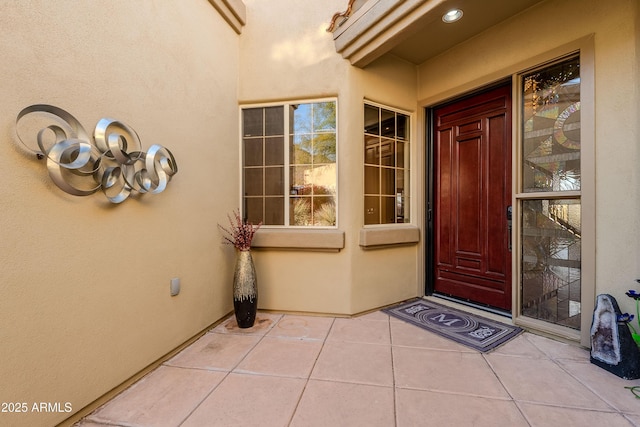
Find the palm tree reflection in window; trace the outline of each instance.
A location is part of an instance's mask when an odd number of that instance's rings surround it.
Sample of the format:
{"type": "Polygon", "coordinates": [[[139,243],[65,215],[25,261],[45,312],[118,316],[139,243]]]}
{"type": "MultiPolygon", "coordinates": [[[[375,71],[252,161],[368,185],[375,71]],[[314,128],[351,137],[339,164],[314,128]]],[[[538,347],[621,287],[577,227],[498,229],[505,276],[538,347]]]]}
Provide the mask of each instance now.
{"type": "Polygon", "coordinates": [[[290,224],[298,226],[336,226],[336,218],[335,200],[336,192],[336,102],[319,102],[313,103],[291,105],[290,110],[291,121],[290,140],[290,224]]]}

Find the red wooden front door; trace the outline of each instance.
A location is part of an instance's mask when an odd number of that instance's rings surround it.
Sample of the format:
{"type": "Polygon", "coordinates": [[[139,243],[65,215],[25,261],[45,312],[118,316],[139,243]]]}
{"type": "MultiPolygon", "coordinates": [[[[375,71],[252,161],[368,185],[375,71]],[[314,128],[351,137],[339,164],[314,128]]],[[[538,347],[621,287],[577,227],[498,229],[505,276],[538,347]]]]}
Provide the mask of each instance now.
{"type": "Polygon", "coordinates": [[[511,264],[510,231],[507,218],[507,210],[511,202],[511,86],[507,85],[434,109],[434,256],[435,292],[506,310],[511,310],[511,264]]]}

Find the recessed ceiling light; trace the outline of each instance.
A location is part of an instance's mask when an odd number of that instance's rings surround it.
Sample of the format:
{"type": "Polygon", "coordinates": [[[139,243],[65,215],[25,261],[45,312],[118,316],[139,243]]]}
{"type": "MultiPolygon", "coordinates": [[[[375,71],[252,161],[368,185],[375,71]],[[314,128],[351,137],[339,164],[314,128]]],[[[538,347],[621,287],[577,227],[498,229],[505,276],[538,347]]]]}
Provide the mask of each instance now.
{"type": "Polygon", "coordinates": [[[463,15],[463,11],[459,9],[452,9],[443,15],[442,18],[443,22],[448,23],[452,23],[458,21],[463,15]]]}

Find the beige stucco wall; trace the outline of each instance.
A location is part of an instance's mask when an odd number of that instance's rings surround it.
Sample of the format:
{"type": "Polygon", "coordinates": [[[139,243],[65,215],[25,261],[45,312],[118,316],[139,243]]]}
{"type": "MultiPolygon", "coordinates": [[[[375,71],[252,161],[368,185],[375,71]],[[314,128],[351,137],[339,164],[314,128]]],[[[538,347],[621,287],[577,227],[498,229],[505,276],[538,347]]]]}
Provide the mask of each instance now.
{"type": "MultiPolygon", "coordinates": [[[[305,99],[320,97],[335,97],[339,95],[339,83],[347,78],[349,66],[334,51],[330,34],[325,30],[333,13],[344,7],[342,0],[333,0],[325,2],[297,2],[289,0],[275,0],[267,2],[256,0],[249,0],[244,2],[247,8],[247,25],[243,31],[240,44],[240,85],[239,98],[240,104],[305,99]]],[[[348,313],[350,300],[349,278],[350,266],[344,253],[292,250],[261,249],[253,251],[259,281],[259,307],[263,309],[339,313],[348,313]]],[[[339,200],[338,223],[344,216],[341,203],[344,198],[341,179],[343,152],[339,145],[339,200]]],[[[341,138],[343,110],[342,100],[338,99],[339,140],[341,138]]]]}
{"type": "Polygon", "coordinates": [[[638,72],[639,8],[637,0],[619,0],[607,2],[596,0],[548,0],[419,66],[419,83],[418,98],[426,105],[469,90],[518,71],[518,64],[524,64],[532,58],[593,34],[595,46],[595,119],[596,273],[595,277],[596,293],[609,293],[615,296],[624,310],[632,311],[631,301],[623,295],[625,291],[636,286],[634,279],[640,276],[640,248],[638,236],[640,232],[640,206],[638,165],[640,158],[638,149],[639,125],[638,72]]]}
{"type": "Polygon", "coordinates": [[[364,97],[395,107],[415,112],[415,67],[393,59],[383,59],[366,70],[356,69],[336,53],[332,35],[326,31],[333,13],[344,10],[347,2],[340,0],[317,2],[303,2],[291,0],[244,0],[247,7],[247,24],[241,37],[240,104],[308,99],[319,97],[338,97],[338,228],[345,233],[345,246],[338,252],[320,252],[299,248],[295,250],[259,249],[254,251],[260,289],[259,306],[264,309],[346,314],[353,314],[417,295],[417,245],[364,251],[359,245],[359,233],[364,224],[363,203],[363,101],[364,97]]]}
{"type": "MultiPolygon", "coordinates": [[[[364,201],[362,196],[364,185],[362,131],[364,127],[362,108],[362,101],[365,99],[406,111],[411,115],[412,127],[411,142],[410,217],[412,226],[421,228],[421,213],[419,208],[423,189],[420,169],[422,165],[423,152],[419,134],[421,116],[416,107],[416,66],[390,56],[381,58],[371,64],[365,70],[353,68],[349,88],[352,105],[351,112],[354,123],[353,135],[346,136],[347,141],[358,141],[358,144],[347,143],[352,151],[349,180],[353,196],[350,202],[349,229],[353,231],[351,266],[353,270],[352,281],[353,300],[351,305],[354,313],[424,294],[424,285],[420,278],[421,251],[419,243],[364,250],[358,246],[358,234],[363,227],[364,215],[364,201]]],[[[388,227],[405,227],[405,225],[392,225],[388,227]]],[[[371,230],[379,226],[369,226],[371,230]]]]}
{"type": "MultiPolygon", "coordinates": [[[[232,310],[230,283],[233,251],[221,245],[216,223],[236,206],[238,192],[237,97],[239,37],[206,0],[132,2],[123,0],[85,1],[70,0],[46,1],[2,1],[0,20],[0,163],[3,183],[0,187],[0,264],[0,402],[27,402],[30,410],[35,402],[68,402],[76,412],[232,310]],[[48,178],[45,163],[25,154],[14,142],[14,118],[23,107],[45,102],[68,110],[91,132],[99,119],[106,116],[122,120],[137,131],[145,148],[157,142],[172,150],[180,169],[164,193],[128,200],[118,206],[109,206],[102,193],[82,198],[63,194],[48,178]],[[168,286],[172,277],[182,279],[182,293],[171,298],[168,286]]],[[[54,425],[71,413],[0,414],[0,424],[21,426],[54,425]]]]}
{"type": "MultiPolygon", "coordinates": [[[[262,309],[350,315],[422,294],[422,243],[364,250],[359,244],[363,222],[363,99],[410,111],[414,124],[412,136],[412,224],[419,227],[422,222],[424,166],[422,107],[510,75],[518,63],[595,33],[597,225],[597,292],[612,292],[627,310],[632,309],[623,294],[640,272],[637,264],[640,199],[632,189],[638,188],[638,93],[634,84],[638,79],[638,6],[635,0],[615,0],[616,7],[594,0],[550,0],[417,67],[388,55],[362,69],[354,68],[336,53],[332,35],[325,31],[334,12],[345,10],[346,1],[246,0],[247,24],[239,37],[207,1],[156,2],[96,1],[61,1],[53,2],[7,2],[0,17],[0,94],[0,166],[3,170],[1,230],[0,317],[0,355],[0,401],[70,402],[76,411],[230,312],[233,250],[222,245],[215,225],[240,203],[239,104],[333,97],[338,98],[338,229],[344,233],[344,248],[338,251],[262,248],[254,250],[262,309]],[[36,103],[51,103],[72,112],[90,132],[101,117],[110,116],[125,121],[138,131],[145,147],[160,142],[174,152],[181,170],[165,192],[127,201],[120,206],[108,206],[100,193],[83,199],[64,194],[50,182],[44,165],[18,148],[13,133],[15,116],[23,107],[36,103]],[[182,279],[181,295],[169,296],[169,280],[174,276],[182,279]]],[[[54,424],[70,414],[18,414],[6,419],[17,425],[54,424]]]]}

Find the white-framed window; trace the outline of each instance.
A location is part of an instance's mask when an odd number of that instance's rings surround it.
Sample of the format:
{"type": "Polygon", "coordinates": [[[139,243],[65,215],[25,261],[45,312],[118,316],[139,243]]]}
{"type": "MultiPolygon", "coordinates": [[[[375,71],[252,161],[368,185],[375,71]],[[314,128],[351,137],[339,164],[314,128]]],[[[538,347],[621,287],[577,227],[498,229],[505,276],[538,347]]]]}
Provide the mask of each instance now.
{"type": "Polygon", "coordinates": [[[409,215],[410,154],[410,117],[408,113],[370,102],[366,101],[364,106],[364,225],[383,224],[410,223],[409,215]]]}
{"type": "Polygon", "coordinates": [[[242,201],[244,218],[254,223],[262,222],[266,226],[299,227],[337,227],[337,99],[325,99],[296,101],[285,103],[241,106],[242,164],[242,201]]]}

